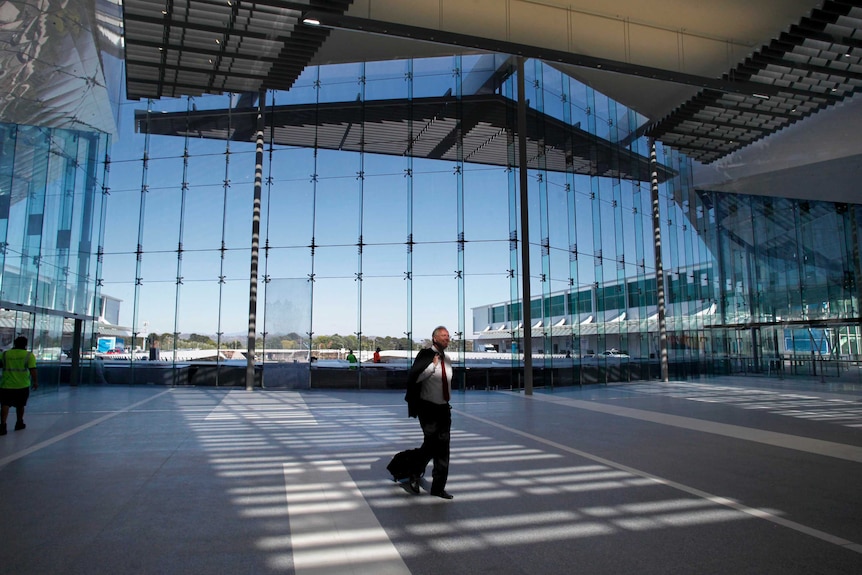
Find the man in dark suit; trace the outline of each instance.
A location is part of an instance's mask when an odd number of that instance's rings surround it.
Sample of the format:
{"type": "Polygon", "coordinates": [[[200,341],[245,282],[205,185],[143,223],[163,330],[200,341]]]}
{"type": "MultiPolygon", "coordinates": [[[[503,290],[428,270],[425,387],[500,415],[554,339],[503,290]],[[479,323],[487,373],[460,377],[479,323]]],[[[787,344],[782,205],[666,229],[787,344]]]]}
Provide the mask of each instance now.
{"type": "Polygon", "coordinates": [[[433,460],[431,495],[447,499],[454,499],[445,489],[448,475],[450,448],[451,408],[449,404],[453,372],[451,365],[444,355],[450,340],[450,335],[446,327],[440,326],[432,332],[432,347],[419,351],[408,374],[407,392],[405,398],[408,404],[408,413],[410,417],[419,417],[424,439],[419,451],[416,471],[410,477],[410,488],[414,493],[419,494],[419,478],[429,462],[433,460]]]}

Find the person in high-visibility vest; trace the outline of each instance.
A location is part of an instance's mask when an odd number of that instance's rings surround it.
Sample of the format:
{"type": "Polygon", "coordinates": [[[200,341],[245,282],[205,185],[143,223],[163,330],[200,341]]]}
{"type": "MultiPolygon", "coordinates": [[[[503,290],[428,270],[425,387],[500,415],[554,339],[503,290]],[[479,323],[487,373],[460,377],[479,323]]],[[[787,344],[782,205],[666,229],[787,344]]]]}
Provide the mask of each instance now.
{"type": "Polygon", "coordinates": [[[0,365],[3,371],[0,383],[0,435],[7,435],[7,418],[11,407],[15,407],[17,419],[14,429],[18,431],[26,428],[23,417],[30,392],[30,388],[38,389],[38,385],[35,356],[27,350],[28,341],[26,337],[20,336],[14,340],[13,348],[5,351],[0,356],[0,365]]]}

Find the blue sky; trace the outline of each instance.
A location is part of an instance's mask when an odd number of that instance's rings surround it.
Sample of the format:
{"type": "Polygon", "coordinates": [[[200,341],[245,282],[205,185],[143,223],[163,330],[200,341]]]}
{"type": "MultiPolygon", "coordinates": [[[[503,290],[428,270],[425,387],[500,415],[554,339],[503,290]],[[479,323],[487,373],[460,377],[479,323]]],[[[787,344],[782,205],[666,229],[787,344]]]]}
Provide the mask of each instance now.
{"type": "MultiPolygon", "coordinates": [[[[261,259],[260,278],[267,278],[267,332],[306,332],[311,318],[315,334],[354,333],[359,325],[366,336],[400,336],[408,329],[406,265],[408,232],[413,233],[413,333],[418,340],[442,323],[457,331],[459,318],[457,177],[454,163],[414,159],[412,163],[413,222],[409,229],[407,158],[320,150],[281,147],[265,157],[265,170],[273,185],[263,190],[262,245],[270,245],[269,260],[261,259]],[[361,259],[356,245],[360,232],[365,245],[361,259]],[[313,259],[309,246],[313,235],[317,247],[313,259]],[[313,308],[309,278],[314,275],[313,308]]],[[[111,151],[103,275],[105,293],[123,300],[121,324],[149,324],[151,332],[171,332],[174,328],[178,274],[182,277],[177,328],[184,333],[245,333],[248,321],[249,257],[255,153],[252,143],[231,142],[227,142],[195,138],[188,139],[189,160],[184,166],[184,138],[150,136],[148,169],[142,170],[146,136],[134,133],[133,113],[146,108],[147,102],[125,102],[121,108],[118,137],[111,151]],[[144,220],[138,310],[134,306],[139,220],[144,220]],[[181,231],[184,251],[179,272],[176,254],[181,231]],[[188,182],[183,209],[182,181],[188,182]]],[[[547,211],[531,199],[532,294],[566,289],[574,269],[578,285],[591,285],[598,270],[618,276],[614,258],[626,253],[626,263],[633,266],[637,229],[649,230],[648,184],[642,184],[633,195],[631,181],[614,188],[607,178],[596,188],[590,177],[548,174],[540,184],[536,173],[530,175],[531,196],[547,193],[547,211]],[[570,260],[571,244],[577,244],[582,255],[575,267],[570,260]],[[547,237],[552,249],[542,265],[542,237],[547,237]],[[596,252],[601,249],[606,261],[597,268],[596,252]]],[[[503,167],[466,164],[463,171],[464,289],[466,332],[473,332],[470,308],[510,299],[510,174],[503,167]]],[[[361,65],[320,68],[320,99],[353,101],[361,88],[361,65]]],[[[366,65],[365,97],[404,96],[406,62],[366,65]]],[[[453,83],[453,58],[414,63],[414,96],[442,95],[453,83]]],[[[290,94],[276,93],[276,104],[315,98],[316,69],[309,69],[290,94]]],[[[192,100],[197,110],[228,108],[229,96],[206,96],[192,100]]],[[[561,115],[560,98],[552,95],[559,72],[546,82],[544,100],[549,111],[561,115]]],[[[606,133],[608,123],[600,114],[619,113],[621,106],[609,108],[606,99],[595,98],[596,124],[606,133]]],[[[153,102],[153,113],[186,110],[186,99],[153,102]]],[[[582,94],[567,98],[574,116],[585,114],[582,94]]],[[[471,62],[478,78],[489,72],[494,59],[471,62]]]]}

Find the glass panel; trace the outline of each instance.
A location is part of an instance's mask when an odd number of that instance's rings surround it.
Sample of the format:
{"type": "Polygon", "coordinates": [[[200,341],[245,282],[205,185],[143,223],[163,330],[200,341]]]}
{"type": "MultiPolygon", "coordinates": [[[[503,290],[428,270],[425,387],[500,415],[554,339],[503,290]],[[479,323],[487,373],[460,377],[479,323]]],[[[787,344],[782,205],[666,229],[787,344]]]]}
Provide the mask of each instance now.
{"type": "Polygon", "coordinates": [[[360,94],[360,86],[359,82],[362,75],[363,64],[359,63],[350,63],[319,67],[319,80],[320,84],[319,97],[319,102],[352,102],[357,100],[360,94]]]}
{"type": "Polygon", "coordinates": [[[397,243],[401,244],[400,256],[405,253],[404,245],[408,235],[406,213],[407,215],[407,196],[405,192],[405,178],[403,173],[390,174],[396,166],[390,158],[368,156],[365,163],[366,173],[365,188],[363,196],[362,217],[363,240],[366,244],[397,243]],[[375,171],[381,175],[374,175],[375,171]]]}
{"type": "Polygon", "coordinates": [[[264,195],[262,208],[263,218],[261,233],[271,247],[280,247],[304,245],[309,246],[314,235],[314,198],[315,188],[313,173],[315,168],[313,150],[275,149],[272,158],[271,167],[272,186],[264,195]],[[308,175],[297,173],[297,166],[307,166],[308,175]]]}
{"type": "Polygon", "coordinates": [[[363,282],[363,297],[362,330],[365,341],[364,350],[372,351],[379,346],[386,350],[396,349],[392,345],[405,335],[406,328],[407,302],[405,283],[401,277],[368,277],[363,282]]]}
{"type": "Polygon", "coordinates": [[[408,85],[407,77],[408,65],[407,61],[396,61],[374,62],[366,64],[365,74],[366,80],[365,96],[366,100],[376,100],[402,98],[406,98],[408,85]]]}
{"type": "Polygon", "coordinates": [[[257,308],[265,312],[260,316],[264,321],[259,327],[267,333],[267,348],[279,348],[296,349],[299,353],[283,357],[304,362],[310,361],[311,343],[308,333],[311,322],[311,282],[304,279],[283,279],[272,281],[266,284],[266,306],[257,308]]]}
{"type": "Polygon", "coordinates": [[[413,315],[414,337],[418,343],[425,339],[430,340],[431,333],[437,325],[457,326],[458,302],[457,284],[454,272],[457,265],[457,254],[455,246],[417,245],[414,249],[414,298],[413,315]]]}
{"type": "Polygon", "coordinates": [[[456,68],[455,59],[449,57],[413,60],[413,96],[416,98],[444,96],[448,91],[455,92],[454,77],[453,72],[456,68]]]}
{"type": "Polygon", "coordinates": [[[319,180],[317,185],[315,229],[315,237],[317,245],[356,245],[359,240],[360,195],[360,187],[356,177],[361,169],[357,155],[351,154],[346,156],[338,153],[321,151],[318,158],[318,171],[323,175],[319,180]],[[346,171],[352,168],[352,172],[348,176],[346,171]]]}

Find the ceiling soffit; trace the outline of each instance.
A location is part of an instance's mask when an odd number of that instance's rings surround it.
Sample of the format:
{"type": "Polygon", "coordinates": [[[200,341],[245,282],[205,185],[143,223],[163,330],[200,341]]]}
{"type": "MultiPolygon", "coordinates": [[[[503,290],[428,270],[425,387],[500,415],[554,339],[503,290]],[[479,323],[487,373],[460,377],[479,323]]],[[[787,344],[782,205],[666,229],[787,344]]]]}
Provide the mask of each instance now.
{"type": "MultiPolygon", "coordinates": [[[[622,90],[605,91],[603,77],[623,76],[632,94],[619,100],[640,112],[637,102],[653,93],[671,94],[667,89],[637,90],[636,86],[655,88],[659,84],[683,86],[689,90],[676,90],[676,97],[685,99],[660,120],[644,126],[642,132],[707,164],[768,136],[853,94],[862,84],[860,14],[855,2],[835,0],[809,11],[810,2],[786,2],[776,14],[765,4],[754,9],[760,26],[747,26],[737,18],[752,9],[721,2],[726,11],[715,28],[729,38],[739,29],[768,35],[755,47],[695,34],[640,24],[538,1],[533,3],[512,1],[504,13],[489,11],[487,3],[458,8],[447,3],[445,9],[421,2],[418,9],[396,9],[394,2],[368,2],[368,16],[360,15],[366,9],[358,4],[345,15],[320,16],[320,21],[337,30],[351,30],[379,36],[388,35],[449,45],[464,50],[486,50],[540,59],[555,65],[594,71],[590,85],[613,97],[622,90]],[[582,39],[592,37],[586,21],[605,34],[590,46],[582,39]],[[526,4],[536,4],[535,11],[516,12],[526,4]],[[728,65],[740,57],[743,61],[725,73],[728,65]],[[464,22],[481,23],[474,33],[464,22]],[[775,25],[775,20],[788,22],[783,28],[775,25]],[[487,11],[487,23],[479,18],[487,11]],[[576,52],[581,42],[585,52],[576,52]],[[683,68],[702,75],[682,72],[683,68]],[[391,9],[383,12],[381,5],[391,9]]],[[[643,15],[634,4],[623,2],[620,10],[643,15]]]]}
{"type": "Polygon", "coordinates": [[[261,89],[288,90],[328,35],[330,30],[300,25],[301,9],[313,8],[324,13],[343,13],[353,0],[313,0],[303,3],[267,0],[124,0],[125,58],[127,74],[127,98],[132,99],[190,96],[231,92],[257,92],[261,89]]]}
{"type": "Polygon", "coordinates": [[[779,131],[802,119],[844,100],[862,88],[862,9],[858,2],[826,1],[821,9],[817,9],[748,57],[724,77],[767,86],[778,92],[770,93],[733,94],[712,90],[702,90],[648,130],[647,134],[701,162],[707,164],[779,131]]]}
{"type": "MultiPolygon", "coordinates": [[[[342,44],[342,58],[362,59],[364,46],[383,36],[396,36],[426,47],[429,41],[449,46],[452,51],[488,51],[520,55],[600,73],[696,89],[676,94],[687,99],[659,120],[644,126],[642,132],[704,163],[710,163],[843,100],[862,86],[862,39],[859,2],[828,0],[806,14],[807,1],[780,2],[767,0],[753,7],[729,0],[718,2],[724,13],[745,16],[745,23],[724,14],[711,29],[698,14],[685,15],[686,3],[669,2],[682,16],[667,17],[669,22],[688,18],[709,32],[699,34],[653,25],[666,5],[622,1],[614,6],[622,15],[609,16],[599,13],[600,4],[586,0],[566,7],[548,0],[509,0],[502,9],[493,0],[479,0],[473,3],[375,0],[317,0],[302,2],[273,0],[125,0],[127,92],[131,99],[232,92],[256,92],[263,88],[288,90],[304,67],[312,63],[333,28],[367,32],[352,43],[342,44]],[[300,20],[310,15],[329,21],[324,27],[304,26],[300,20]],[[746,40],[730,42],[737,27],[746,40]],[[729,64],[741,60],[736,66],[722,74],[729,64]],[[752,49],[745,42],[757,42],[760,48],[752,49]]],[[[646,90],[625,99],[626,106],[640,97],[649,98],[646,90]]],[[[602,92],[601,80],[593,78],[594,87],[602,92]]]]}

